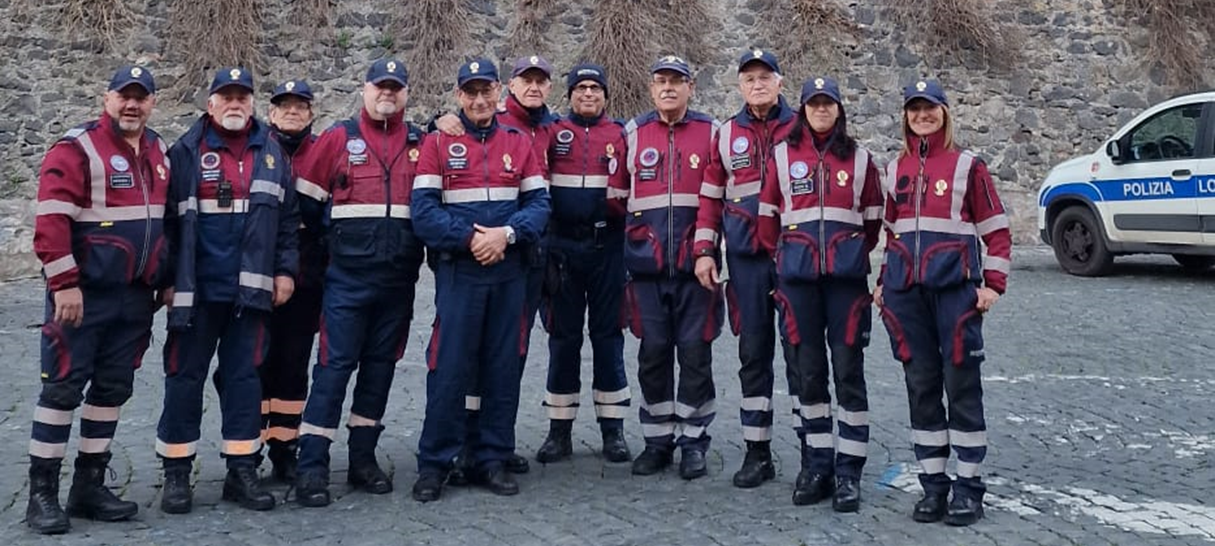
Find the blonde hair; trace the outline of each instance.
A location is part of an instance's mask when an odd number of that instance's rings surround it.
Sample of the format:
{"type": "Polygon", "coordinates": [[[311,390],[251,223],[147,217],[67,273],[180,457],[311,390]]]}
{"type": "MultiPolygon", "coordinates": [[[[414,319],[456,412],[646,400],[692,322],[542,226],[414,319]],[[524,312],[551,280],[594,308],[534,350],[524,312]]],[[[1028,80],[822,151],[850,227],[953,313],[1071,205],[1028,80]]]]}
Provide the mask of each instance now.
{"type": "MultiPolygon", "coordinates": [[[[940,130],[944,132],[944,149],[951,150],[955,148],[954,134],[952,121],[952,117],[947,106],[942,104],[940,107],[943,113],[943,124],[940,130]]],[[[916,154],[911,148],[910,140],[914,133],[909,126],[907,115],[907,110],[904,108],[902,116],[903,142],[903,147],[899,155],[899,159],[914,155],[916,154]]]]}

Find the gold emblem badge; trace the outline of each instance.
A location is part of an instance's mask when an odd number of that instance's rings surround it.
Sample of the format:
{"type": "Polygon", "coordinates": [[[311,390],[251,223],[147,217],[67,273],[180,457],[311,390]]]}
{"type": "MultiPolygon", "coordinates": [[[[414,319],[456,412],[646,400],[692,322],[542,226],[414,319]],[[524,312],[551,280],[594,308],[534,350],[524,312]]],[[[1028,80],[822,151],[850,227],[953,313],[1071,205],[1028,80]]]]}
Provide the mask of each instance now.
{"type": "Polygon", "coordinates": [[[505,170],[509,171],[513,171],[512,160],[510,154],[504,154],[502,157],[502,161],[504,165],[505,170]]]}
{"type": "Polygon", "coordinates": [[[397,66],[395,62],[391,61],[387,63],[386,68],[388,72],[393,73],[395,72],[397,66]]]}
{"type": "Polygon", "coordinates": [[[607,143],[605,149],[605,154],[608,156],[613,156],[615,151],[614,145],[610,143],[607,143]]]}
{"type": "Polygon", "coordinates": [[[531,56],[529,59],[529,63],[532,65],[538,65],[539,63],[539,57],[537,56],[531,56]]]}
{"type": "Polygon", "coordinates": [[[230,70],[229,75],[231,80],[237,80],[239,79],[241,75],[241,71],[238,69],[233,68],[235,69],[230,70]]]}
{"type": "Polygon", "coordinates": [[[837,184],[842,187],[847,185],[849,177],[849,173],[843,170],[841,170],[837,172],[837,184]]]}
{"type": "Polygon", "coordinates": [[[752,52],[753,58],[757,59],[762,57],[763,55],[763,51],[758,49],[757,49],[752,52]]]}
{"type": "Polygon", "coordinates": [[[162,181],[167,179],[167,175],[166,171],[163,165],[157,165],[156,169],[158,176],[162,181]]]}
{"type": "Polygon", "coordinates": [[[419,150],[416,148],[409,150],[409,160],[412,162],[417,162],[420,154],[419,150]]]}
{"type": "Polygon", "coordinates": [[[698,169],[700,162],[700,156],[694,153],[690,155],[689,160],[689,164],[692,169],[698,169]]]}
{"type": "Polygon", "coordinates": [[[480,67],[478,62],[473,62],[469,64],[469,68],[470,72],[474,73],[478,72],[480,67]]]}
{"type": "Polygon", "coordinates": [[[917,91],[921,92],[925,91],[925,90],[927,86],[926,82],[922,81],[920,81],[916,83],[915,87],[917,91]]]}
{"type": "Polygon", "coordinates": [[[943,196],[948,188],[948,184],[945,180],[941,179],[935,182],[934,187],[934,194],[939,197],[943,196]]]}
{"type": "Polygon", "coordinates": [[[295,82],[293,81],[287,81],[284,87],[285,87],[286,91],[292,91],[295,87],[295,82]]]}
{"type": "Polygon", "coordinates": [[[815,89],[817,90],[821,90],[823,89],[825,84],[825,80],[822,78],[818,78],[814,80],[815,89]]]}
{"type": "Polygon", "coordinates": [[[275,167],[275,160],[273,156],[268,153],[265,157],[265,164],[268,169],[273,170],[275,167]]]}
{"type": "Polygon", "coordinates": [[[130,72],[131,77],[139,78],[142,74],[142,69],[138,67],[133,67],[130,72]]]}

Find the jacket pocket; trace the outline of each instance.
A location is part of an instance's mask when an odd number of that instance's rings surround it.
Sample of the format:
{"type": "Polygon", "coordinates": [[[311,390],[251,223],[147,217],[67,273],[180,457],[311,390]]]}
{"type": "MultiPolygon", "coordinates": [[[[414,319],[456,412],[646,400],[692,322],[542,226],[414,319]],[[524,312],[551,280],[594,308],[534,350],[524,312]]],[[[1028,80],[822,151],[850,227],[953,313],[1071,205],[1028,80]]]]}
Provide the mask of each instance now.
{"type": "Polygon", "coordinates": [[[678,271],[685,273],[694,273],[695,265],[695,260],[693,259],[694,251],[695,223],[690,223],[685,230],[681,238],[678,242],[678,250],[676,258],[676,267],[678,271]]]}
{"type": "Polygon", "coordinates": [[[907,290],[912,284],[912,273],[915,266],[911,252],[899,241],[892,238],[888,240],[885,256],[884,269],[882,276],[882,284],[885,289],[900,291],[907,290]]]}
{"type": "Polygon", "coordinates": [[[353,224],[349,222],[342,222],[333,227],[330,243],[331,254],[335,262],[352,258],[370,258],[376,254],[376,240],[374,229],[369,229],[370,226],[353,224]]]}
{"type": "Polygon", "coordinates": [[[858,231],[844,231],[835,234],[829,241],[826,250],[826,274],[837,278],[862,279],[867,277],[869,270],[868,257],[866,251],[865,239],[862,233],[858,231]]]}
{"type": "Polygon", "coordinates": [[[776,267],[778,276],[787,281],[794,281],[809,282],[818,280],[820,276],[820,252],[818,243],[814,237],[802,231],[783,231],[779,237],[777,245],[776,267]]]}
{"type": "Polygon", "coordinates": [[[962,241],[945,241],[931,245],[921,254],[920,271],[921,282],[927,287],[934,288],[944,288],[958,285],[969,279],[970,274],[967,244],[962,241]]]}
{"type": "Polygon", "coordinates": [[[92,234],[85,236],[83,263],[81,268],[82,276],[88,284],[97,285],[129,284],[133,280],[135,272],[135,249],[132,243],[125,238],[113,235],[92,234]]]}
{"type": "Polygon", "coordinates": [[[164,236],[160,235],[153,241],[148,253],[147,262],[143,274],[143,280],[149,287],[158,287],[163,284],[169,280],[164,278],[161,272],[167,270],[167,261],[169,258],[165,249],[166,241],[164,236]]]}
{"type": "Polygon", "coordinates": [[[729,252],[741,254],[756,254],[760,250],[756,227],[757,223],[755,217],[746,209],[727,203],[724,208],[723,221],[723,229],[726,240],[726,247],[729,252]]]}
{"type": "Polygon", "coordinates": [[[656,274],[662,272],[664,268],[663,249],[657,235],[648,225],[642,224],[630,225],[626,230],[625,253],[625,264],[629,272],[637,274],[656,274]]]}

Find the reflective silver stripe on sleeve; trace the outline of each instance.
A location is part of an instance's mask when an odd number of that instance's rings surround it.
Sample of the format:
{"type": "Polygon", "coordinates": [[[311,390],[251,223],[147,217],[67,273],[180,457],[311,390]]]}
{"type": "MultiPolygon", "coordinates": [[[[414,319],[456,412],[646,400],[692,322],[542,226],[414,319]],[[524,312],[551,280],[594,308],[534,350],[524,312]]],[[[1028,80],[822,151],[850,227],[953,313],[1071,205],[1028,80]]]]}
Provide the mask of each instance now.
{"type": "Polygon", "coordinates": [[[773,217],[778,216],[780,208],[776,205],[760,202],[758,208],[758,213],[760,216],[773,217]]]}
{"type": "Polygon", "coordinates": [[[979,236],[983,236],[1001,229],[1006,229],[1010,227],[1009,221],[1006,215],[1002,214],[998,214],[980,223],[976,224],[976,231],[979,236]]]}
{"type": "Polygon", "coordinates": [[[267,275],[248,272],[240,272],[238,282],[240,286],[272,292],[274,287],[274,283],[273,278],[267,275]]]}
{"type": "Polygon", "coordinates": [[[442,177],[438,175],[431,175],[418,175],[414,178],[413,187],[415,189],[423,188],[428,189],[442,189],[442,177]]]}
{"type": "MultiPolygon", "coordinates": [[[[531,176],[525,178],[521,181],[517,192],[528,192],[548,188],[548,182],[543,176],[531,176]]],[[[497,188],[490,188],[491,194],[497,188]]]]}
{"type": "Polygon", "coordinates": [[[296,191],[301,194],[322,202],[326,201],[329,197],[329,192],[320,186],[302,177],[297,177],[295,184],[296,191]]]}
{"type": "Polygon", "coordinates": [[[185,216],[189,210],[197,211],[198,206],[196,197],[190,197],[185,200],[178,202],[178,216],[185,216]]]}
{"type": "Polygon", "coordinates": [[[265,193],[273,196],[281,203],[284,199],[285,192],[283,187],[273,182],[261,179],[254,179],[250,186],[250,193],[265,193]]]}
{"type": "Polygon", "coordinates": [[[985,255],[983,269],[1000,272],[1006,275],[1010,274],[1011,270],[1011,261],[1007,259],[989,255],[985,255]]]}
{"type": "Polygon", "coordinates": [[[67,272],[77,267],[77,264],[72,254],[68,254],[64,256],[51,261],[43,265],[43,270],[48,278],[52,278],[56,276],[67,272]]]}
{"type": "Polygon", "coordinates": [[[722,187],[714,185],[706,181],[702,183],[700,191],[702,196],[714,199],[721,199],[725,197],[725,189],[722,187]]]}
{"type": "Polygon", "coordinates": [[[192,307],[194,300],[194,292],[175,292],[172,301],[172,307],[192,307]]]}
{"type": "Polygon", "coordinates": [[[58,200],[47,200],[38,202],[35,214],[39,216],[46,215],[59,214],[66,215],[75,219],[82,209],[78,206],[72,203],[58,200]]]}
{"type": "Polygon", "coordinates": [[[716,245],[717,239],[717,232],[712,229],[701,228],[695,230],[694,241],[706,241],[716,245]]]}

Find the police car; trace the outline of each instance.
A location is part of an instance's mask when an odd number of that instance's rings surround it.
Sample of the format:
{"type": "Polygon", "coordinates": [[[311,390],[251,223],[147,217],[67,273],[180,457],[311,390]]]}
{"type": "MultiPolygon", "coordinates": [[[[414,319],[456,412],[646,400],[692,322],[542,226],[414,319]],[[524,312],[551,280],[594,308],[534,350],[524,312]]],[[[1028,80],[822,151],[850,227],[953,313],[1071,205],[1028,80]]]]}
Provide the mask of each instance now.
{"type": "Polygon", "coordinates": [[[1053,247],[1058,262],[1070,274],[1096,277],[1110,272],[1116,255],[1143,253],[1170,254],[1183,268],[1199,270],[1215,266],[1215,90],[1176,97],[1151,107],[1121,128],[1095,153],[1063,162],[1052,169],[1038,192],[1038,225],[1042,240],[1053,247]]]}

